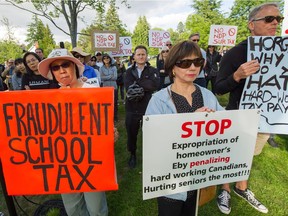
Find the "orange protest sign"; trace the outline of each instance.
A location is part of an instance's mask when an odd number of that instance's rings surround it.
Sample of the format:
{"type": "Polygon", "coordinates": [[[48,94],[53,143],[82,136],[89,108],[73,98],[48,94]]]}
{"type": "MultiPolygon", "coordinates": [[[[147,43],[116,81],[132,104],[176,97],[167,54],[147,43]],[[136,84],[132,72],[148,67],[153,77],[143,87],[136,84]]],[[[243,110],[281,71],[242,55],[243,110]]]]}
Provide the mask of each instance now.
{"type": "Polygon", "coordinates": [[[118,189],[116,178],[114,154],[113,88],[81,88],[77,89],[66,89],[44,90],[1,92],[0,116],[2,120],[0,126],[0,134],[2,138],[0,145],[1,150],[0,154],[3,166],[5,181],[9,195],[38,194],[52,194],[70,192],[79,192],[113,190],[118,189]]]}

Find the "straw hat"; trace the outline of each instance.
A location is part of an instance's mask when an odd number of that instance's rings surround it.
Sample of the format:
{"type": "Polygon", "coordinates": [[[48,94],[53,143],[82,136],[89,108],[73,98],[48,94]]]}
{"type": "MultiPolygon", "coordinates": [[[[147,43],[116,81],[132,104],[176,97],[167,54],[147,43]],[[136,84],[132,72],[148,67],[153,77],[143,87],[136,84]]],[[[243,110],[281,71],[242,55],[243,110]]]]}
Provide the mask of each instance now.
{"type": "Polygon", "coordinates": [[[84,70],[84,65],[77,59],[66,49],[54,49],[48,56],[47,58],[41,61],[38,65],[38,70],[41,75],[46,78],[50,80],[54,79],[53,78],[50,68],[50,64],[56,60],[58,60],[60,59],[72,61],[74,63],[75,63],[79,70],[79,74],[82,75],[84,70]]]}

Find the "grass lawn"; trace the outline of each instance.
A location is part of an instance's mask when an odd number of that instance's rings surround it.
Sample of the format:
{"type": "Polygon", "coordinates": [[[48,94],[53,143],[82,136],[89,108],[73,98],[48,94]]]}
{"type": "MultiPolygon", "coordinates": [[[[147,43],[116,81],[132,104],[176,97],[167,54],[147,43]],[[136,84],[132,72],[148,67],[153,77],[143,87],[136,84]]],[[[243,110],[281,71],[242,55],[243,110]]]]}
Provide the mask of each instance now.
{"type": "MultiPolygon", "coordinates": [[[[109,207],[109,216],[157,216],[157,204],[155,199],[144,201],[142,199],[142,154],[141,133],[139,133],[137,159],[137,167],[131,171],[128,167],[127,163],[129,156],[126,149],[126,134],[124,126],[124,107],[122,103],[119,107],[119,122],[116,124],[120,134],[120,138],[115,145],[115,149],[119,190],[117,191],[110,191],[106,193],[109,207]]],[[[288,161],[288,136],[276,136],[276,139],[279,144],[279,148],[274,148],[266,144],[262,153],[254,158],[249,182],[249,186],[261,201],[268,207],[269,211],[267,215],[276,216],[288,216],[288,189],[287,185],[288,161]]],[[[231,216],[251,216],[264,215],[257,211],[244,201],[232,193],[232,207],[231,216]]],[[[38,207],[37,205],[29,202],[21,196],[16,198],[21,206],[27,214],[22,213],[16,205],[18,215],[25,215],[32,216],[38,207]]],[[[199,215],[204,216],[213,216],[222,215],[218,209],[215,199],[211,202],[199,208],[199,215]]],[[[45,196],[29,196],[28,198],[40,204],[47,200],[61,197],[58,195],[47,195],[45,196]]],[[[1,190],[0,203],[0,210],[8,216],[8,213],[4,198],[1,190]]],[[[223,105],[227,100],[227,96],[222,96],[219,99],[223,105]]],[[[49,216],[54,216],[59,215],[56,210],[52,212],[49,216]]],[[[245,153],[244,148],[242,153],[245,153]]]]}

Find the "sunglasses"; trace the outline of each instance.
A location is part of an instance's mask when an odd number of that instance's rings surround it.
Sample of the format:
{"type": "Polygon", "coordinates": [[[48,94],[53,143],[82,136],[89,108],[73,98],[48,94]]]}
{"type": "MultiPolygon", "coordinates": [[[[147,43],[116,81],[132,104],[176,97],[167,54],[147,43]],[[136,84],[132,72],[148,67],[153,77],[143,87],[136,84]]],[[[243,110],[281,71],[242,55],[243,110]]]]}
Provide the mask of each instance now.
{"type": "Polygon", "coordinates": [[[81,55],[74,55],[75,58],[79,59],[80,58],[85,58],[81,55]]]}
{"type": "Polygon", "coordinates": [[[205,59],[203,58],[198,58],[194,59],[189,59],[179,60],[174,64],[178,67],[184,69],[189,68],[193,63],[195,67],[200,67],[204,65],[205,59]]]}
{"type": "Polygon", "coordinates": [[[165,50],[161,51],[161,53],[166,53],[164,52],[168,53],[170,51],[168,50],[165,50]]]}
{"type": "Polygon", "coordinates": [[[59,65],[55,65],[51,66],[51,70],[54,72],[59,70],[61,66],[63,68],[65,68],[63,69],[69,68],[72,63],[72,62],[67,61],[67,62],[62,63],[64,64],[59,65]]]}
{"type": "Polygon", "coordinates": [[[197,39],[195,39],[191,41],[195,42],[199,42],[201,40],[197,39]]]}
{"type": "Polygon", "coordinates": [[[253,19],[252,21],[258,21],[263,20],[267,23],[271,23],[272,22],[276,19],[277,22],[280,23],[283,21],[284,17],[278,16],[265,16],[265,17],[253,19]]]}
{"type": "Polygon", "coordinates": [[[166,44],[166,46],[172,46],[172,44],[166,44]]]}
{"type": "Polygon", "coordinates": [[[95,62],[97,61],[94,59],[89,60],[95,62]]]}

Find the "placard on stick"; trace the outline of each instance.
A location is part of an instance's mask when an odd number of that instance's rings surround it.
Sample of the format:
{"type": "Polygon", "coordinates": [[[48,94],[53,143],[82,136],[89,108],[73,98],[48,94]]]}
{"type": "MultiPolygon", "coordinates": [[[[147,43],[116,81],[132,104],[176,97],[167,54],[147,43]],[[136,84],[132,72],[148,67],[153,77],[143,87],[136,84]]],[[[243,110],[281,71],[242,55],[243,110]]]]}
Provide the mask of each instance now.
{"type": "Polygon", "coordinates": [[[259,116],[259,110],[236,110],[232,111],[220,111],[213,113],[206,113],[202,112],[175,114],[157,115],[143,116],[143,199],[148,199],[171,194],[193,190],[209,186],[238,181],[247,180],[249,176],[251,167],[258,128],[259,116]]]}
{"type": "Polygon", "coordinates": [[[119,36],[118,31],[103,31],[95,30],[93,31],[92,32],[92,47],[94,51],[118,51],[119,49],[119,36]]]}
{"type": "Polygon", "coordinates": [[[0,125],[0,134],[2,138],[0,145],[4,175],[9,195],[38,194],[55,194],[59,193],[116,190],[118,187],[115,174],[114,149],[113,94],[113,88],[82,88],[77,89],[67,89],[20,91],[1,92],[0,111],[0,116],[3,120],[0,125]]]}

